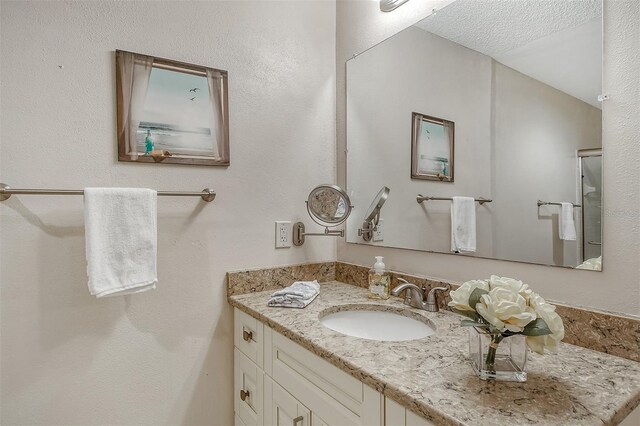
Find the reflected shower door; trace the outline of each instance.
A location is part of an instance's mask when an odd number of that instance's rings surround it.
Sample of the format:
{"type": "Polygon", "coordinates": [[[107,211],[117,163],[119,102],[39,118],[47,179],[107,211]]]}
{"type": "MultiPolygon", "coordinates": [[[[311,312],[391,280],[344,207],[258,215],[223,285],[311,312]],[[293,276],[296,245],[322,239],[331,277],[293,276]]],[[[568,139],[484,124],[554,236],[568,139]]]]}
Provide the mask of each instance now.
{"type": "Polygon", "coordinates": [[[594,149],[592,150],[582,150],[578,152],[580,161],[582,204],[582,253],[583,261],[586,260],[600,257],[602,253],[602,229],[601,225],[602,213],[602,153],[601,149],[594,149]]]}

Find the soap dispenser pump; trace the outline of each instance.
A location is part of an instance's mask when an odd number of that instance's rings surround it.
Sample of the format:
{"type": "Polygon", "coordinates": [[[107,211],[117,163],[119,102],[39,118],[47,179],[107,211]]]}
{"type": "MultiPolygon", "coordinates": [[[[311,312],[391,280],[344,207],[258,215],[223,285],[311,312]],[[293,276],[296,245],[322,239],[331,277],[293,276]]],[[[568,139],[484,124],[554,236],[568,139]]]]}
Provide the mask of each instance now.
{"type": "Polygon", "coordinates": [[[378,299],[388,299],[390,294],[390,274],[386,271],[386,267],[384,263],[384,258],[381,256],[375,256],[376,261],[369,272],[369,298],[378,299]]]}

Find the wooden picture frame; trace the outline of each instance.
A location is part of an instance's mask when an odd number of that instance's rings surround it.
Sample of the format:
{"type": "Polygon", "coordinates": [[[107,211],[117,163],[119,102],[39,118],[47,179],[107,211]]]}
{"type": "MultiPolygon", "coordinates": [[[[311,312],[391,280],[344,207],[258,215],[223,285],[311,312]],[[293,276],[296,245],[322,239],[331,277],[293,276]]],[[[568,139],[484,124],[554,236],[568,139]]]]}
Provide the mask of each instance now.
{"type": "Polygon", "coordinates": [[[432,180],[446,182],[454,182],[454,157],[455,135],[455,122],[419,113],[413,111],[412,116],[411,179],[432,180]]]}
{"type": "Polygon", "coordinates": [[[116,76],[118,161],[148,163],[220,166],[230,166],[229,145],[228,71],[191,64],[116,49],[116,76]]]}

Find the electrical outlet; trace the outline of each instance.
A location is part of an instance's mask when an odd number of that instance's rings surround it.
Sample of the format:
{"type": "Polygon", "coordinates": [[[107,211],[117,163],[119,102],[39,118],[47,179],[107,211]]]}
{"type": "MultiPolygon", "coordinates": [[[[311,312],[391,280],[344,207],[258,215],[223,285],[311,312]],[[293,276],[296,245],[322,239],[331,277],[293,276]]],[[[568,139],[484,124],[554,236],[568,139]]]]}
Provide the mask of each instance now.
{"type": "Polygon", "coordinates": [[[291,235],[292,229],[290,221],[275,221],[275,248],[286,248],[291,247],[291,235]]]}
{"type": "Polygon", "coordinates": [[[376,227],[374,231],[373,232],[373,241],[376,242],[383,241],[383,223],[384,219],[380,218],[376,227]]]}

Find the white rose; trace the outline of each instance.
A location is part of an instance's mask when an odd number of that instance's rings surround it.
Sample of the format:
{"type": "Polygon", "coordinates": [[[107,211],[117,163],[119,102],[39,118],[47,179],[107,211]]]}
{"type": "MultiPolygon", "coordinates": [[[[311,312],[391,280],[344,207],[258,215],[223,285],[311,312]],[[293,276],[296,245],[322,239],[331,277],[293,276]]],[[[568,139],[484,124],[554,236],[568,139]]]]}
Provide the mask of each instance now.
{"type": "Polygon", "coordinates": [[[555,311],[555,306],[548,304],[543,298],[534,293],[529,303],[535,311],[538,317],[544,320],[551,332],[549,335],[537,336],[527,336],[527,343],[531,350],[540,354],[544,354],[544,349],[555,350],[558,344],[564,337],[564,327],[561,317],[555,311]]]}
{"type": "Polygon", "coordinates": [[[469,306],[469,298],[472,292],[477,288],[487,291],[489,291],[489,287],[486,281],[482,280],[472,280],[464,283],[457,289],[450,292],[451,301],[447,305],[459,311],[475,311],[475,307],[469,306]]]}
{"type": "Polygon", "coordinates": [[[482,296],[479,303],[476,306],[477,312],[494,327],[501,331],[508,330],[512,332],[521,332],[527,324],[536,319],[536,314],[532,308],[528,306],[526,299],[518,292],[519,288],[503,286],[495,286],[489,293],[482,296]]]}
{"type": "Polygon", "coordinates": [[[489,280],[489,284],[491,288],[500,287],[510,289],[515,292],[519,292],[519,291],[523,285],[522,281],[511,278],[505,277],[500,277],[492,274],[489,280]]]}
{"type": "Polygon", "coordinates": [[[489,280],[489,285],[491,289],[498,287],[509,289],[514,292],[518,293],[524,297],[528,301],[532,291],[530,290],[528,285],[523,283],[522,281],[511,278],[492,275],[489,280]]]}

